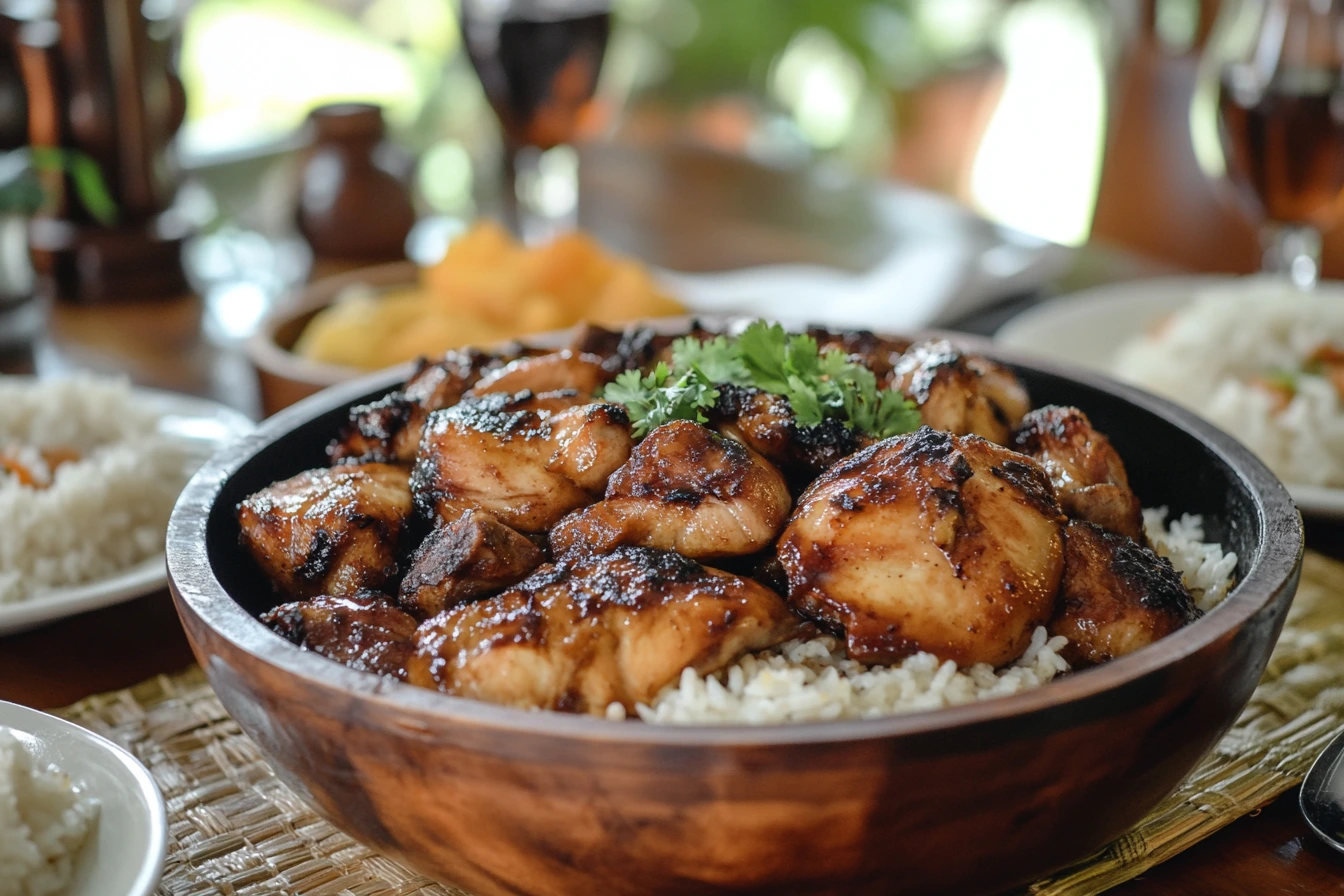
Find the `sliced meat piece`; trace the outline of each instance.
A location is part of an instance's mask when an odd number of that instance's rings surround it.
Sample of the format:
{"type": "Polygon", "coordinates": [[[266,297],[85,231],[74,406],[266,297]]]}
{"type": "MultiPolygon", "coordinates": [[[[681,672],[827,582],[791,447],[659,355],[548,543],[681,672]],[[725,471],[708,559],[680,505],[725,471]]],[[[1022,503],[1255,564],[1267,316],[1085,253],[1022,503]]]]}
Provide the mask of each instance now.
{"type": "Polygon", "coordinates": [[[452,408],[434,412],[427,425],[411,482],[417,506],[425,517],[447,523],[458,518],[465,509],[487,510],[506,525],[525,534],[545,532],[567,513],[598,500],[605,489],[608,477],[628,459],[633,443],[627,413],[619,406],[599,403],[578,405],[553,413],[529,408],[534,396],[526,392],[511,396],[500,393],[467,398],[452,408]]]}
{"type": "Polygon", "coordinates": [[[1037,461],[1050,477],[1065,513],[1074,518],[1086,520],[1140,542],[1144,540],[1141,504],[1129,485],[1123,462],[1106,436],[1095,430],[1087,416],[1077,408],[1051,405],[1033,410],[1024,417],[1011,442],[1011,447],[1037,461]]]}
{"type": "Polygon", "coordinates": [[[1050,634],[1069,638],[1060,654],[1073,666],[1101,664],[1140,649],[1190,623],[1201,615],[1178,573],[1167,559],[1128,538],[1088,522],[1072,521],[1066,528],[1064,572],[1056,612],[1049,625],[1050,634]]]}
{"type": "Polygon", "coordinates": [[[1050,619],[1063,568],[1062,517],[1046,475],[1029,459],[977,437],[961,437],[924,427],[912,434],[892,437],[850,456],[822,475],[803,495],[779,542],[778,555],[787,577],[789,603],[800,613],[845,636],[850,658],[867,663],[892,663],[921,650],[962,665],[985,662],[998,667],[1021,656],[1036,629],[1050,619]]]}
{"type": "Polygon", "coordinates": [[[767,648],[792,636],[800,625],[777,594],[754,582],[715,570],[673,553],[648,548],[624,547],[603,556],[576,555],[543,567],[514,588],[484,600],[452,608],[422,624],[416,634],[417,651],[410,661],[410,683],[467,697],[514,706],[600,714],[614,701],[633,711],[636,703],[648,702],[688,666],[703,674],[725,667],[747,651],[767,648]]]}
{"type": "Polygon", "coordinates": [[[312,599],[283,604],[262,615],[261,621],[291,642],[352,668],[402,680],[407,678],[406,664],[414,649],[413,636],[418,625],[417,620],[378,595],[364,595],[345,597],[323,595],[312,599]]]}
{"type": "Polygon", "coordinates": [[[575,550],[602,553],[624,544],[663,548],[700,561],[752,554],[773,543],[791,508],[791,498],[783,477],[768,462],[738,442],[724,438],[705,427],[689,421],[675,421],[655,428],[631,453],[629,461],[610,477],[604,499],[561,520],[551,532],[550,545],[555,557],[575,550]]]}
{"type": "Polygon", "coordinates": [[[398,600],[402,607],[423,619],[446,609],[503,589],[519,582],[543,562],[543,553],[532,542],[485,511],[468,508],[456,520],[438,527],[427,536],[411,557],[409,569],[401,584],[398,600]]]}
{"type": "Polygon", "coordinates": [[[366,590],[378,591],[398,574],[397,553],[401,533],[413,509],[407,471],[400,466],[371,463],[308,471],[272,485],[246,498],[237,508],[241,542],[278,590],[293,597],[351,596],[366,590]]]}

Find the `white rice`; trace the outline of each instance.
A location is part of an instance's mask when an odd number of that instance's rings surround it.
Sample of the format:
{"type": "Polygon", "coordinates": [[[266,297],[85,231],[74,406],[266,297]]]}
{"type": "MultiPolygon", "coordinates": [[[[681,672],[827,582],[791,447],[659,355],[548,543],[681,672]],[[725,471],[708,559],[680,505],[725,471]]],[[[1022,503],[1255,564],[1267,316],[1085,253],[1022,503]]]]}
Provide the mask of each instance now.
{"type": "Polygon", "coordinates": [[[40,448],[72,448],[80,452],[80,460],[59,465],[53,473],[38,465],[38,480],[50,479],[50,486],[37,488],[21,484],[15,476],[0,473],[0,604],[41,597],[42,593],[112,575],[162,552],[168,515],[190,472],[189,451],[181,442],[157,431],[158,415],[137,401],[126,381],[82,376],[46,382],[0,377],[0,452],[28,458],[40,448]]]}
{"type": "MultiPolygon", "coordinates": [[[[664,688],[651,704],[637,706],[638,717],[650,723],[739,723],[758,724],[864,718],[952,706],[1014,694],[1043,685],[1071,668],[1059,653],[1068,641],[1060,636],[1049,638],[1044,627],[1037,628],[1025,653],[1012,664],[996,670],[985,663],[964,668],[921,652],[891,667],[867,666],[846,657],[841,642],[829,636],[790,641],[773,649],[745,656],[725,670],[703,677],[688,667],[677,683],[664,688]]],[[[1168,558],[1179,571],[1201,610],[1210,610],[1226,597],[1238,557],[1217,544],[1204,543],[1202,517],[1187,515],[1166,524],[1167,508],[1145,510],[1145,528],[1158,553],[1168,558]]],[[[625,718],[624,710],[618,702],[607,709],[608,719],[625,718]]]]}
{"type": "Polygon", "coordinates": [[[1271,278],[1245,278],[1233,284],[1207,289],[1153,331],[1122,346],[1112,366],[1116,375],[1187,406],[1238,438],[1260,457],[1285,481],[1317,486],[1344,486],[1344,402],[1329,379],[1302,369],[1312,352],[1326,344],[1344,349],[1344,304],[1337,295],[1303,292],[1271,278]],[[1286,407],[1280,407],[1275,394],[1254,382],[1288,373],[1295,382],[1295,393],[1286,407]]]}
{"type": "Polygon", "coordinates": [[[56,768],[38,769],[25,748],[8,729],[0,728],[0,896],[52,896],[64,890],[72,877],[75,857],[89,836],[98,816],[98,803],[84,793],[68,776],[56,768]]]}

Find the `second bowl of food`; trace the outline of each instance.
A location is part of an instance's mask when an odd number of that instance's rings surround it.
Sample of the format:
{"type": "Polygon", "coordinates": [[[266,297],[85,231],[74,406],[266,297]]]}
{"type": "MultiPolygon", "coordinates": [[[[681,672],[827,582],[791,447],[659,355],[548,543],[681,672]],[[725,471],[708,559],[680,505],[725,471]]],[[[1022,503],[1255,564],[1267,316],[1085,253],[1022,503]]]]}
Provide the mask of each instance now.
{"type": "Polygon", "coordinates": [[[167,543],[173,591],[189,638],[222,702],[295,789],[351,835],[431,875],[478,893],[992,893],[1064,867],[1128,829],[1176,785],[1238,716],[1263,672],[1296,586],[1302,551],[1301,519],[1281,484],[1235,441],[1168,402],[1087,373],[965,351],[937,338],[913,343],[860,333],[791,334],[760,323],[730,325],[726,337],[685,323],[611,333],[594,328],[505,353],[469,351],[336,387],[281,413],[208,465],[182,493],[167,543]]]}

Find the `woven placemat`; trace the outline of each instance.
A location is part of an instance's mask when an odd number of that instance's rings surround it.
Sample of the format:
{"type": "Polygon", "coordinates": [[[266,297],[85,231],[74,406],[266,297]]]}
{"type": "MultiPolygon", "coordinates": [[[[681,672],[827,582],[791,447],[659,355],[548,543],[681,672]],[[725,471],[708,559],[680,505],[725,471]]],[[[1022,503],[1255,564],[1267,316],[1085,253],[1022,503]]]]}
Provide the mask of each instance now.
{"type": "MultiPolygon", "coordinates": [[[[276,779],[260,752],[223,710],[198,667],[176,675],[157,677],[125,690],[94,696],[65,709],[61,714],[126,746],[149,767],[167,800],[170,822],[168,859],[159,893],[165,896],[469,896],[464,891],[434,883],[361,846],[324,821],[276,779]]],[[[1183,785],[1128,834],[1073,868],[1028,888],[1032,896],[1089,896],[1135,877],[1301,782],[1313,759],[1344,720],[1344,565],[1309,553],[1299,593],[1264,679],[1238,722],[1183,785]]]]}

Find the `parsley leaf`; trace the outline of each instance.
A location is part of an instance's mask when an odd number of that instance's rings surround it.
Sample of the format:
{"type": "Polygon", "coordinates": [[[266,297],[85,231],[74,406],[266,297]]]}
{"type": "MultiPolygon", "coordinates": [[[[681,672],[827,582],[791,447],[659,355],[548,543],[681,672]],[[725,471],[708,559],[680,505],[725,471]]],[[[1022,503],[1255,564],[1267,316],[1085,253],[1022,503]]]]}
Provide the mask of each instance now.
{"type": "Polygon", "coordinates": [[[689,336],[679,338],[671,345],[671,355],[674,368],[680,370],[698,369],[708,381],[718,384],[726,383],[741,386],[752,385],[751,375],[739,355],[736,346],[730,344],[724,336],[720,335],[703,342],[689,336]]]}
{"type": "Polygon", "coordinates": [[[720,394],[713,384],[694,368],[673,379],[673,371],[663,362],[659,362],[652,372],[643,376],[636,370],[624,371],[604,389],[602,397],[606,400],[623,405],[631,418],[633,435],[640,438],[663,423],[681,419],[704,423],[708,420],[703,411],[714,406],[720,394]]]}
{"type": "Polygon", "coordinates": [[[918,408],[898,391],[879,389],[874,373],[836,348],[821,352],[814,337],[804,334],[789,334],[781,325],[754,321],[733,341],[721,336],[702,342],[687,336],[673,342],[670,367],[661,361],[650,374],[642,376],[636,371],[623,372],[603,393],[604,399],[626,405],[637,437],[670,420],[683,419],[708,422],[703,410],[713,407],[719,396],[717,384],[748,386],[787,397],[799,428],[815,427],[830,418],[881,438],[913,431],[921,424],[918,408]]]}

